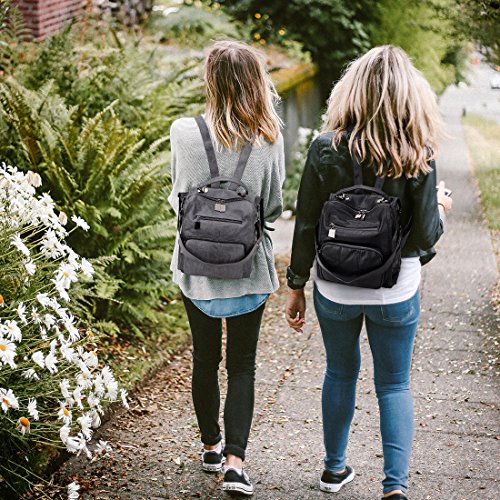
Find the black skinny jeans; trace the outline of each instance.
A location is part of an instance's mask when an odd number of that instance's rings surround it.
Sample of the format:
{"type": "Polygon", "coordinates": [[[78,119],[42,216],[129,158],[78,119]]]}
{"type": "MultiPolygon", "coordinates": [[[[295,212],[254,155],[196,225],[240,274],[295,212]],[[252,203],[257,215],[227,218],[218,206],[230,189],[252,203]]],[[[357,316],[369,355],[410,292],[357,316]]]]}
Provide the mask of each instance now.
{"type": "MultiPolygon", "coordinates": [[[[228,387],[224,410],[224,423],[226,439],[224,455],[232,454],[244,460],[247,443],[253,417],[256,352],[261,322],[265,304],[254,311],[226,319],[227,335],[226,367],[228,375],[228,387]]],[[[220,442],[222,438],[219,425],[220,395],[218,377],[219,364],[222,358],[222,319],[213,318],[205,314],[196,307],[189,298],[183,296],[193,340],[193,358],[192,395],[202,442],[207,445],[214,445],[220,442]]]]}

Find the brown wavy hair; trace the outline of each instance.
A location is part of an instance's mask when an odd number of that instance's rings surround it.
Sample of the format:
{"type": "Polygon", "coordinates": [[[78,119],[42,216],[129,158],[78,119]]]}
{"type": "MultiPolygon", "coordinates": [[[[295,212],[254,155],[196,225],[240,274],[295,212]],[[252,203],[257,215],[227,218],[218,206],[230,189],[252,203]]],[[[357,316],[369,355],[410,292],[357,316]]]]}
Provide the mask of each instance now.
{"type": "Polygon", "coordinates": [[[277,93],[269,75],[266,71],[259,53],[244,43],[232,41],[220,41],[213,44],[206,60],[204,81],[207,99],[206,108],[207,122],[219,144],[227,148],[239,148],[245,143],[254,140],[257,144],[263,139],[273,144],[277,139],[280,131],[281,121],[273,105],[279,100],[277,93]]]}
{"type": "Polygon", "coordinates": [[[348,141],[350,154],[355,154],[362,164],[367,165],[376,164],[378,175],[384,174],[390,177],[415,177],[420,173],[427,174],[431,169],[428,161],[433,159],[437,148],[437,140],[442,128],[442,123],[435,95],[425,77],[414,67],[407,54],[400,48],[388,45],[373,48],[365,54],[351,63],[331,92],[323,131],[334,131],[333,145],[336,149],[344,133],[351,133],[348,141]]]}

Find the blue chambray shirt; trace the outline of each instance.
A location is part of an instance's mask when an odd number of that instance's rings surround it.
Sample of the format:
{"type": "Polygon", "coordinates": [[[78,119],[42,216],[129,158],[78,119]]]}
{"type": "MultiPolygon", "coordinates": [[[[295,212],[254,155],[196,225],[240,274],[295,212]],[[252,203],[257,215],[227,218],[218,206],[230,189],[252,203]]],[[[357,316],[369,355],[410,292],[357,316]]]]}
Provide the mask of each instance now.
{"type": "Polygon", "coordinates": [[[250,294],[237,297],[225,298],[218,298],[207,300],[191,300],[194,305],[204,313],[209,316],[215,318],[226,318],[245,314],[253,311],[259,308],[268,298],[270,294],[250,294]]]}

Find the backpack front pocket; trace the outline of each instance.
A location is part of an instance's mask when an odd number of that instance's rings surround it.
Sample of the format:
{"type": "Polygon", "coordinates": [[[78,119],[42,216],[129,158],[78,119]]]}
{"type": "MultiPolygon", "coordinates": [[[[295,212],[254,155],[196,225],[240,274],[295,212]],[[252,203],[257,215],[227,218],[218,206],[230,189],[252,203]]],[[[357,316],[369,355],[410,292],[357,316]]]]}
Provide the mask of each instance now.
{"type": "Polygon", "coordinates": [[[339,242],[331,241],[327,241],[320,247],[319,254],[323,263],[330,271],[341,274],[345,276],[354,276],[364,274],[380,267],[383,263],[383,257],[380,251],[373,248],[362,246],[357,246],[339,242]]]}
{"type": "Polygon", "coordinates": [[[185,247],[191,254],[209,264],[227,264],[241,261],[245,256],[245,248],[243,244],[239,243],[227,243],[197,239],[189,239],[184,242],[185,247]]]}

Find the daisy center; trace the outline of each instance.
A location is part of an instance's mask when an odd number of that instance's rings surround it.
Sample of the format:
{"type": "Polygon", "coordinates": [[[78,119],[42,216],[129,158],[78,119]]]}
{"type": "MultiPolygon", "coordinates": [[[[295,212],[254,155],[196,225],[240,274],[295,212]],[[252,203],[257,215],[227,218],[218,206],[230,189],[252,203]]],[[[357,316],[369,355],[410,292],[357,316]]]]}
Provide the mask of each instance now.
{"type": "Polygon", "coordinates": [[[65,277],[69,277],[69,273],[66,271],[64,271],[63,274],[65,277]]]}
{"type": "Polygon", "coordinates": [[[3,404],[5,404],[7,406],[11,405],[10,404],[9,400],[5,398],[3,400],[3,404]]]}
{"type": "Polygon", "coordinates": [[[29,419],[25,417],[21,417],[19,421],[24,427],[28,427],[30,424],[30,423],[29,419]]]}
{"type": "Polygon", "coordinates": [[[6,351],[6,346],[4,344],[0,344],[0,351],[6,351]]]}
{"type": "Polygon", "coordinates": [[[69,412],[67,408],[64,408],[63,412],[66,417],[68,417],[70,413],[69,412]]]}

